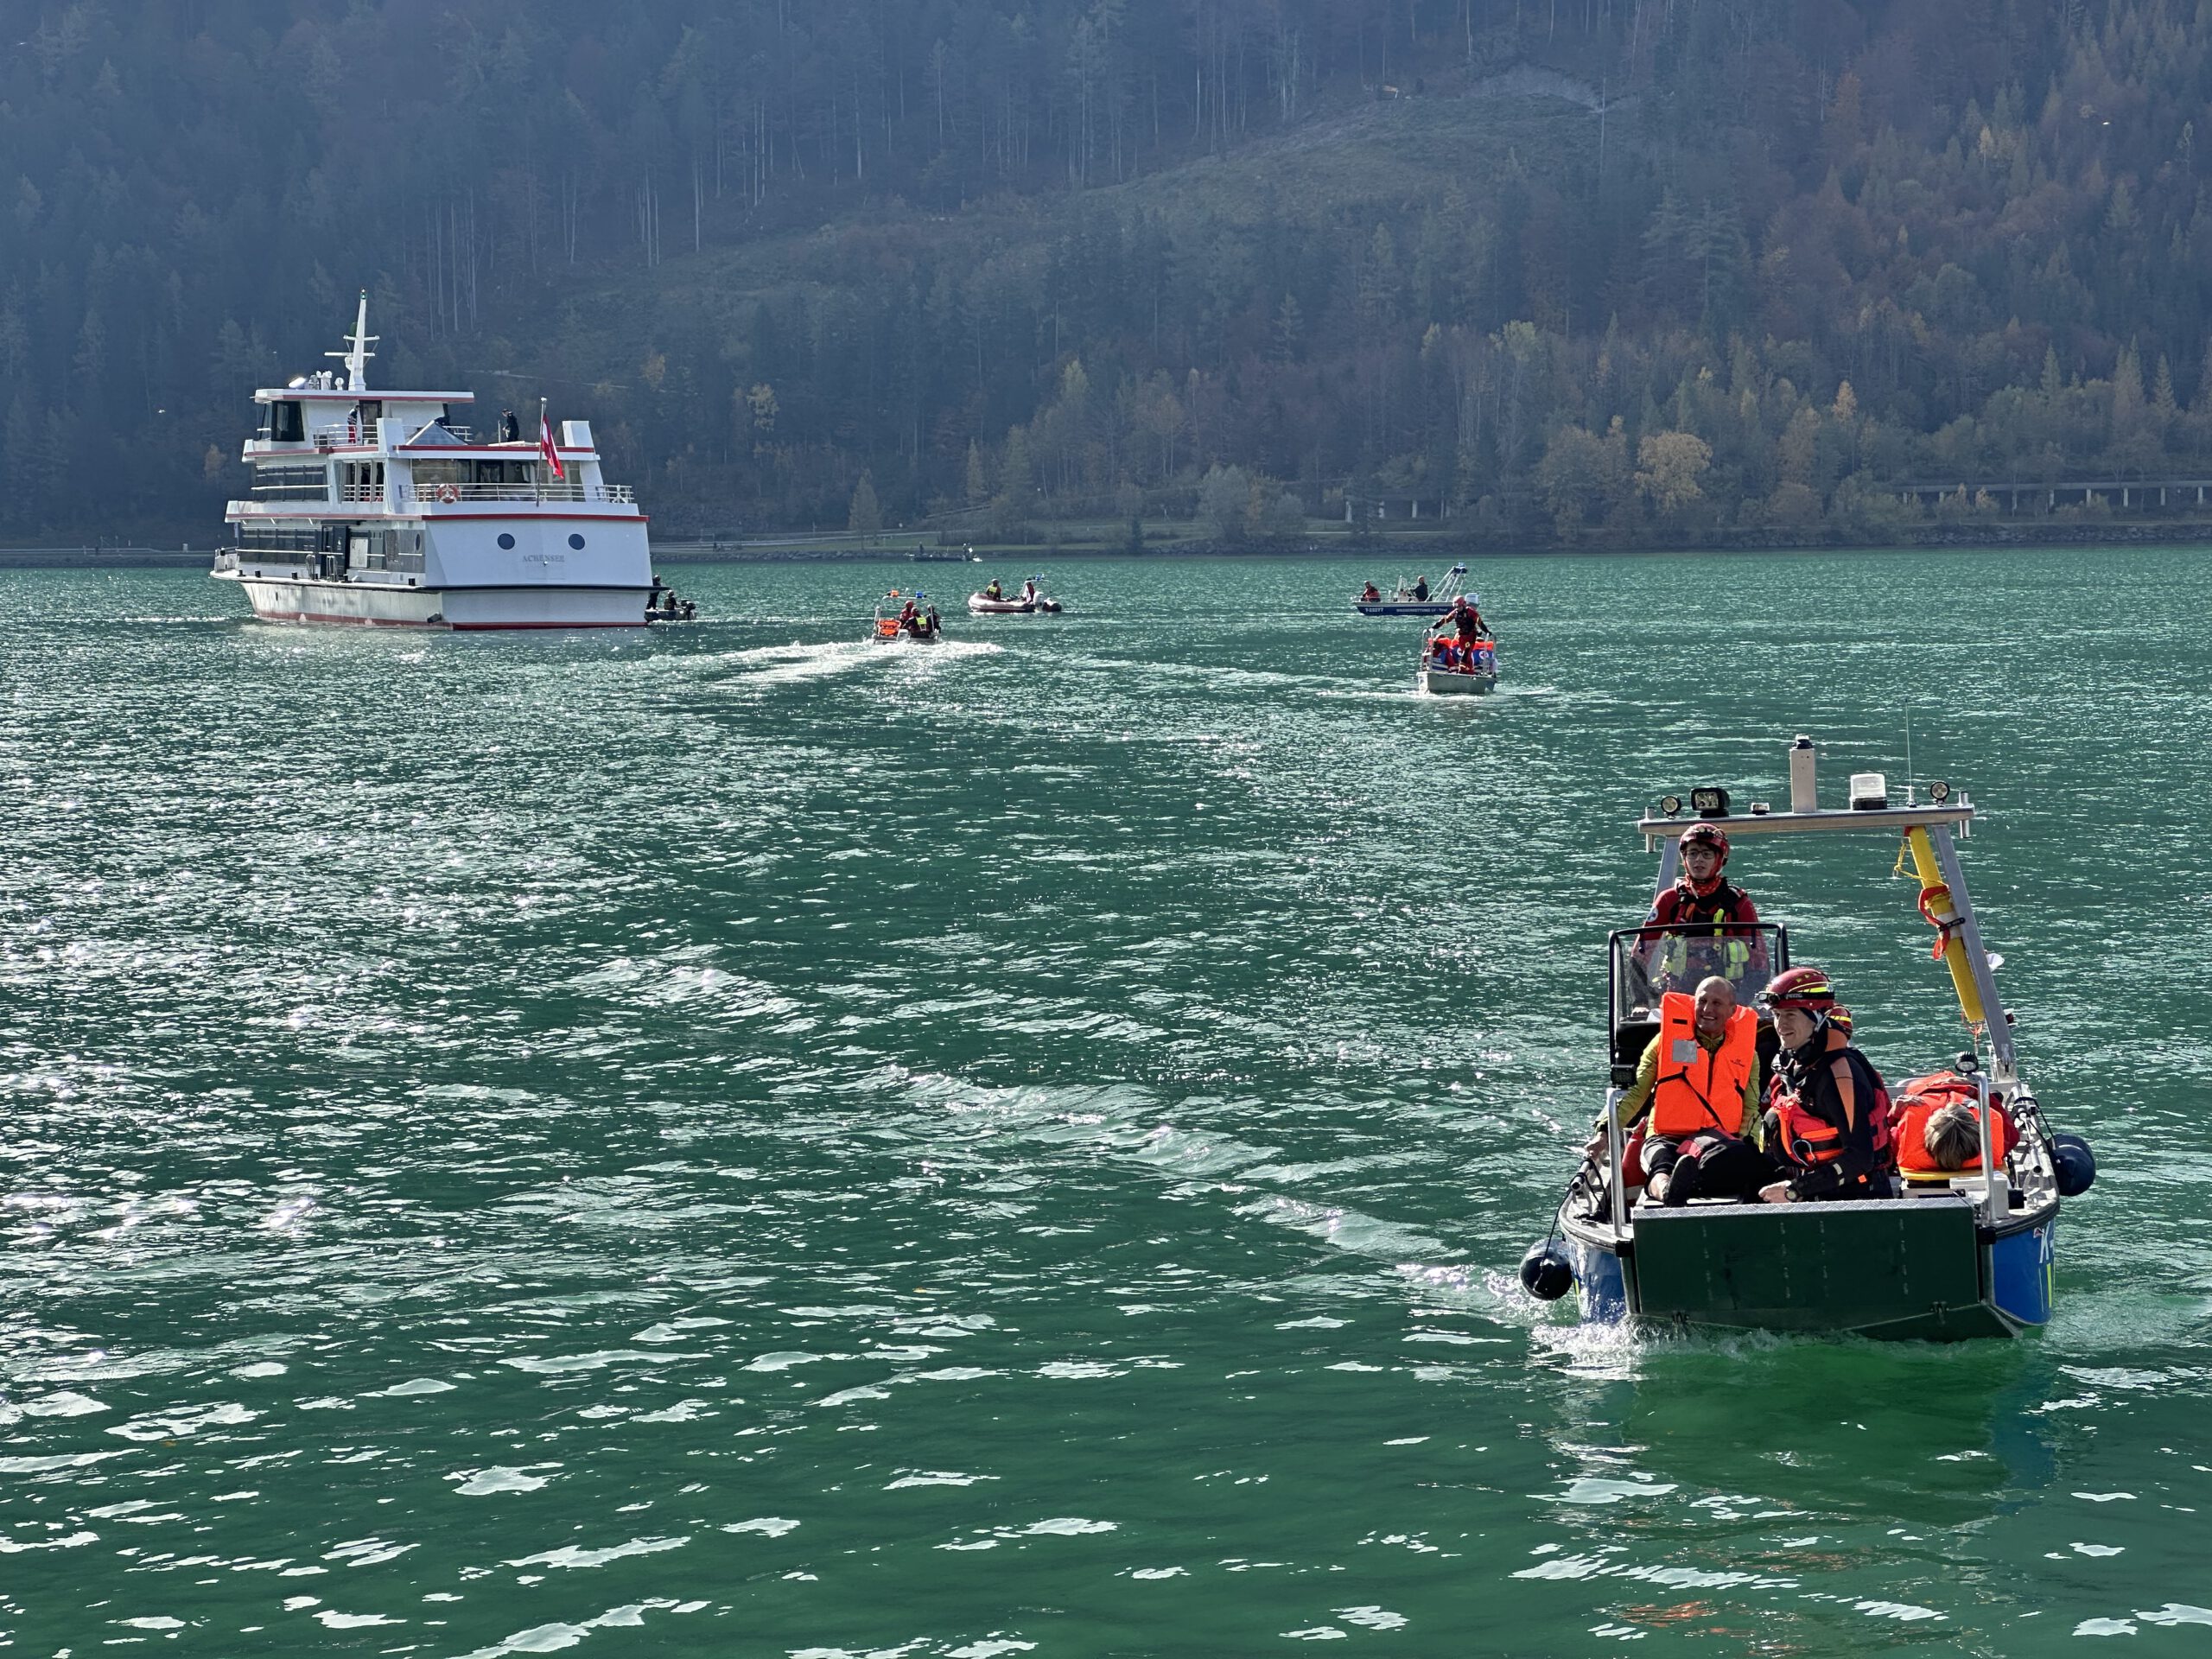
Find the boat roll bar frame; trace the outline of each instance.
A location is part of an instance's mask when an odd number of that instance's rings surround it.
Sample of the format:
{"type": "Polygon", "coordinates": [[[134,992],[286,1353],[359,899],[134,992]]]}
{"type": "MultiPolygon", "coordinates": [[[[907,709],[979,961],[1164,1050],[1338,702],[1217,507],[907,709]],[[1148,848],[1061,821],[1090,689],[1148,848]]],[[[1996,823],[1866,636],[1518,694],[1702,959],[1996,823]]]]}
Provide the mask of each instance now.
{"type": "MultiPolygon", "coordinates": [[[[1747,836],[1887,830],[1900,835],[1922,882],[1922,908],[1941,933],[1939,951],[1950,970],[1964,1020],[1978,1041],[1986,1039],[1992,1061],[1987,1070],[1975,1066],[1986,1191],[1981,1206],[1993,1224],[1999,1217],[1995,1181],[1990,1179],[1989,1096],[1993,1084],[2010,1096],[2021,1092],[2010,1014],[1999,995],[1953,836],[1968,837],[1976,810],[1964,794],[1942,803],[1851,809],[1711,814],[1648,812],[1637,821],[1648,852],[1660,852],[1659,893],[1673,886],[1679,867],[1679,837],[1692,823],[1711,823],[1734,841],[1747,836]],[[1952,912],[1943,918],[1935,914],[1939,905],[1952,912]]],[[[1619,1153],[1611,1154],[1618,1184],[1619,1153]]]]}

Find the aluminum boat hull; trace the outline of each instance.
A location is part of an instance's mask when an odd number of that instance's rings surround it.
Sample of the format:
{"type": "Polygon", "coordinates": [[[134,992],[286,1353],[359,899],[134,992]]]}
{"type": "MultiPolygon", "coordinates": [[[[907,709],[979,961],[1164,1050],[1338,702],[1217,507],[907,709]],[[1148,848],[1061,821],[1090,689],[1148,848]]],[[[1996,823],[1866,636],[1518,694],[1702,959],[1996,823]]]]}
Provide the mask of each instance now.
{"type": "Polygon", "coordinates": [[[1789,1205],[1721,1205],[1636,1210],[1633,1236],[1616,1242],[1605,1223],[1569,1218],[1565,1238],[1586,1324],[1639,1322],[1663,1328],[1847,1334],[1885,1339],[1957,1340],[2016,1336],[2047,1323],[2051,1311],[2056,1201],[1989,1229],[1966,1198],[1948,1197],[1789,1205]]]}
{"type": "Polygon", "coordinates": [[[1492,691],[1497,684],[1497,675],[1423,669],[1417,671],[1418,689],[1430,695],[1445,696],[1482,695],[1492,691]]]}

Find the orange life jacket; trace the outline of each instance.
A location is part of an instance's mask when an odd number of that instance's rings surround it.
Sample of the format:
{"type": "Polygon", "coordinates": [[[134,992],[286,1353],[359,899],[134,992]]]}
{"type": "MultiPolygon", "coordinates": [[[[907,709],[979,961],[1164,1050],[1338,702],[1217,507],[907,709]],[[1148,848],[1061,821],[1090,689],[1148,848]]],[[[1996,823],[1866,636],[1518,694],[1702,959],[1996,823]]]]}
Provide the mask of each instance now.
{"type": "Polygon", "coordinates": [[[1679,991],[1662,995],[1657,1077],[1653,1097],[1650,1134],[1672,1140],[1709,1128],[1732,1136],[1741,1133],[1745,1086],[1757,1070],[1756,1037],[1758,1017],[1752,1009],[1739,1007],[1731,1014],[1719,1051],[1707,1051],[1694,1034],[1694,997],[1679,991]]]}
{"type": "Polygon", "coordinates": [[[1876,1166],[1886,1167],[1890,1160],[1892,1116],[1891,1098],[1880,1075],[1863,1056],[1847,1045],[1825,1050],[1815,1062],[1806,1095],[1791,1090],[1778,1071],[1772,1085],[1769,1106],[1777,1121],[1777,1133],[1767,1146],[1776,1154],[1802,1167],[1817,1167],[1841,1161],[1856,1139],[1876,1166]],[[1833,1074],[1834,1061],[1846,1055],[1855,1056],[1854,1092],[1865,1097],[1855,1100],[1857,1129],[1847,1132],[1843,1124],[1840,1098],[1833,1074]],[[1815,1110],[1805,1096],[1816,1095],[1829,1111],[1815,1110]],[[1861,1072],[1872,1084],[1871,1090],[1856,1088],[1861,1072]]]}
{"type": "MultiPolygon", "coordinates": [[[[1979,1094],[1972,1079],[1948,1071],[1911,1079],[1903,1085],[1893,1109],[1891,1137],[1899,1171],[1918,1173],[1979,1173],[1981,1166],[1978,1152],[1958,1172],[1941,1171],[1925,1147],[1926,1123],[1935,1112],[1951,1103],[1977,1104],[1979,1094]]],[[[2017,1128],[1995,1091],[1991,1092],[1990,1143],[1993,1160],[2000,1166],[2018,1139],[2017,1128]]]]}

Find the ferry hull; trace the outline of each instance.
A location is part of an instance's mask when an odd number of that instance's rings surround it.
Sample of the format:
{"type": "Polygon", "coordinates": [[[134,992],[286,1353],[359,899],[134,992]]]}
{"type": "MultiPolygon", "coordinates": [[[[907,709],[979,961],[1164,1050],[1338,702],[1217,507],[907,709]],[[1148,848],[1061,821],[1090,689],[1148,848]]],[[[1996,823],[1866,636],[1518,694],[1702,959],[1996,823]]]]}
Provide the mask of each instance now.
{"type": "Polygon", "coordinates": [[[270,622],[487,631],[645,626],[645,589],[627,588],[408,588],[391,584],[229,576],[245,588],[256,619],[270,622]]]}

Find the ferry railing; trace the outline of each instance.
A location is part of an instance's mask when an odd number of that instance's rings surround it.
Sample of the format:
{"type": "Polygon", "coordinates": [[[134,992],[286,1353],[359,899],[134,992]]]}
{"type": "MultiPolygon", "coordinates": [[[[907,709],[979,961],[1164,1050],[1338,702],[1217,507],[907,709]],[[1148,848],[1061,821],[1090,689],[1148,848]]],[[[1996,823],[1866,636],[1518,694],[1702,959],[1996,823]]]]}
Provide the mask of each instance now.
{"type": "Polygon", "coordinates": [[[353,484],[340,486],[340,501],[353,503],[382,503],[385,493],[383,485],[353,484]]]}
{"type": "MultiPolygon", "coordinates": [[[[308,439],[315,448],[325,450],[341,448],[376,448],[379,441],[377,423],[352,420],[323,423],[309,429],[308,439]]],[[[462,444],[474,442],[474,433],[470,426],[447,424],[443,429],[462,444]]],[[[260,435],[265,438],[270,435],[265,428],[260,435]]]]}
{"type": "Polygon", "coordinates": [[[413,502],[427,505],[488,501],[515,502],[561,502],[635,504],[633,486],[613,485],[588,486],[574,481],[557,481],[542,485],[522,483],[404,484],[397,486],[397,497],[402,503],[413,502]]]}

